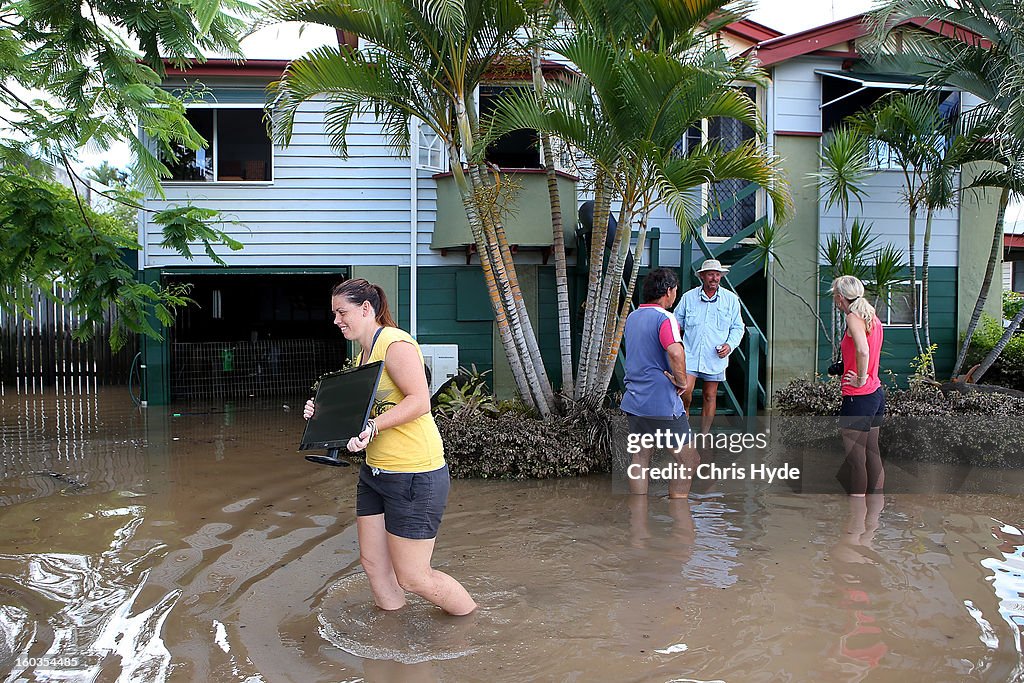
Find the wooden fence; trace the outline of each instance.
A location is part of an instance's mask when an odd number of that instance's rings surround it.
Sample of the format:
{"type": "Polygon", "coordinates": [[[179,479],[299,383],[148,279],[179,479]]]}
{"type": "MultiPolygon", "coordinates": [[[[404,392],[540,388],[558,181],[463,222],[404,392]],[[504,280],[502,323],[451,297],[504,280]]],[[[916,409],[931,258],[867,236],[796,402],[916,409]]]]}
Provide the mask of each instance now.
{"type": "MultiPolygon", "coordinates": [[[[133,335],[119,352],[113,353],[109,346],[110,330],[116,314],[113,305],[108,309],[105,320],[90,340],[83,342],[73,340],[72,333],[81,321],[66,305],[71,293],[57,285],[54,290],[54,298],[47,297],[39,290],[32,291],[32,306],[29,316],[15,316],[0,310],[0,395],[13,391],[18,393],[35,392],[51,388],[64,393],[92,393],[98,386],[128,384],[132,363],[137,351],[137,342],[133,335]]],[[[12,290],[0,290],[0,294],[11,300],[12,290]]]]}

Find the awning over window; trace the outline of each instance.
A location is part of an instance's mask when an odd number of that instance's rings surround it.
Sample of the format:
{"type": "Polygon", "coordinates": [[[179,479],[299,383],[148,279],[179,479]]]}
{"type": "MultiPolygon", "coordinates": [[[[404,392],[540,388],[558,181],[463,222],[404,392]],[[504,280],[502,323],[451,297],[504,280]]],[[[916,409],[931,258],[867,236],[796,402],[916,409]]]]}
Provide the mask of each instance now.
{"type": "Polygon", "coordinates": [[[877,73],[869,73],[833,70],[816,69],[815,74],[840,79],[854,84],[858,86],[853,90],[820,105],[821,109],[870,88],[879,88],[891,90],[901,90],[924,89],[927,80],[923,77],[905,74],[877,73]]]}

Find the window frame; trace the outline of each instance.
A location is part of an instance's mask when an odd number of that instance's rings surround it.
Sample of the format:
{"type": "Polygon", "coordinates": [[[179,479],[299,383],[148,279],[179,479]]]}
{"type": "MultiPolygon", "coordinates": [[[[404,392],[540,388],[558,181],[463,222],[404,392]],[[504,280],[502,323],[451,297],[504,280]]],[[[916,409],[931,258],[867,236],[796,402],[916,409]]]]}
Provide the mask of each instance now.
{"type": "MultiPolygon", "coordinates": [[[[498,88],[503,89],[514,88],[528,90],[532,89],[532,82],[527,80],[519,80],[501,79],[499,80],[490,80],[479,83],[474,91],[474,104],[478,116],[480,116],[482,104],[481,100],[483,88],[498,88]]],[[[498,166],[503,170],[535,170],[544,168],[544,158],[543,153],[539,146],[540,144],[540,133],[535,129],[527,129],[532,131],[536,134],[538,147],[536,151],[538,159],[538,163],[536,167],[528,166],[498,166]]]]}
{"type": "Polygon", "coordinates": [[[417,169],[436,172],[444,172],[449,170],[448,154],[441,137],[428,125],[421,121],[416,121],[416,137],[415,144],[416,156],[415,163],[417,169]],[[426,133],[434,136],[434,143],[425,144],[427,137],[426,133]],[[433,156],[436,152],[438,162],[435,166],[432,162],[433,156]],[[423,157],[425,151],[428,158],[424,164],[423,157]],[[433,147],[436,142],[436,151],[433,147]]]}
{"type": "Polygon", "coordinates": [[[270,180],[219,180],[219,128],[218,109],[265,109],[264,104],[254,103],[236,103],[196,102],[187,104],[186,110],[198,109],[211,109],[213,116],[213,139],[209,141],[210,145],[207,149],[212,151],[213,163],[213,180],[207,181],[165,179],[161,184],[179,187],[186,186],[208,187],[213,185],[246,187],[251,186],[271,186],[275,184],[277,178],[276,171],[276,154],[277,148],[272,139],[268,138],[270,149],[270,180]]]}
{"type": "MultiPolygon", "coordinates": [[[[892,322],[892,310],[891,299],[893,287],[910,287],[910,278],[893,281],[888,285],[885,300],[879,303],[884,305],[886,315],[884,319],[876,308],[879,320],[888,328],[905,329],[921,328],[923,317],[923,283],[920,279],[916,279],[915,285],[917,306],[916,307],[916,325],[912,322],[892,322]]],[[[866,286],[870,287],[875,284],[870,282],[865,282],[866,286]]],[[[883,298],[879,295],[879,299],[883,298]]]]}
{"type": "MultiPolygon", "coordinates": [[[[762,117],[765,116],[765,98],[764,89],[755,83],[746,81],[736,82],[733,87],[743,90],[752,90],[754,103],[762,117]]],[[[754,212],[756,217],[763,216],[766,210],[767,198],[764,188],[759,187],[754,194],[754,212]]],[[[701,227],[701,236],[706,244],[721,244],[731,240],[732,236],[719,236],[709,235],[709,222],[705,222],[701,227]]],[[[711,205],[711,195],[709,183],[704,183],[699,186],[701,214],[707,214],[711,205]]],[[[700,144],[706,143],[710,137],[710,120],[705,118],[700,120],[700,144]]],[[[692,126],[684,137],[686,142],[684,153],[689,153],[691,139],[690,132],[698,126],[692,126]]],[[[740,240],[740,244],[747,245],[755,243],[755,238],[751,237],[740,240]]]]}

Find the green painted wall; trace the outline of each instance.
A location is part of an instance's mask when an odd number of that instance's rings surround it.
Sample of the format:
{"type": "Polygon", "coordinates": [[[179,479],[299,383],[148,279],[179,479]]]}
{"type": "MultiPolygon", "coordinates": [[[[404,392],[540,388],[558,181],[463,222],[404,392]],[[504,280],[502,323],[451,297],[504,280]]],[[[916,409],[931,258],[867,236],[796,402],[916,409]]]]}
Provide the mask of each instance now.
{"type": "MultiPolygon", "coordinates": [[[[494,385],[495,395],[501,399],[508,399],[516,396],[515,382],[497,329],[498,324],[494,323],[492,329],[492,356],[494,360],[494,385]]],[[[538,325],[538,265],[517,265],[516,270],[527,311],[531,321],[534,325],[538,325]]],[[[539,335],[539,331],[535,328],[535,334],[539,335]]]]}
{"type": "MultiPolygon", "coordinates": [[[[480,371],[493,369],[493,357],[491,333],[493,325],[493,315],[488,305],[481,305],[479,292],[484,290],[483,276],[479,265],[456,267],[425,267],[420,269],[418,277],[418,342],[425,344],[459,344],[459,365],[469,368],[474,363],[480,371]],[[460,319],[460,297],[462,306],[460,319]]],[[[406,275],[405,282],[408,289],[408,279],[406,275]]]]}
{"type": "MultiPolygon", "coordinates": [[[[406,267],[402,267],[398,269],[398,306],[393,311],[400,328],[404,330],[411,331],[410,313],[410,268],[406,267]]],[[[422,274],[423,269],[419,270],[422,274]]]]}
{"type": "MultiPolygon", "coordinates": [[[[419,273],[418,338],[419,343],[458,344],[460,365],[468,368],[475,363],[478,370],[492,370],[491,380],[499,397],[508,398],[515,394],[514,383],[497,331],[480,267],[474,264],[469,266],[421,268],[419,273]]],[[[557,301],[553,266],[518,265],[517,270],[529,313],[535,326],[543,359],[551,380],[556,386],[560,386],[561,380],[557,332],[557,301]]],[[[399,272],[400,325],[408,329],[409,268],[401,268],[399,272]]]]}
{"type": "MultiPolygon", "coordinates": [[[[538,316],[534,321],[537,326],[538,342],[547,372],[556,390],[562,386],[561,358],[559,348],[558,325],[558,307],[554,265],[538,266],[538,288],[537,292],[538,302],[538,316]]],[[[569,301],[574,301],[573,282],[574,278],[569,276],[569,301]]],[[[573,366],[575,369],[575,358],[573,366]]]]}
{"type": "MultiPolygon", "coordinates": [[[[141,336],[142,366],[140,370],[143,387],[142,400],[151,405],[167,405],[170,400],[169,336],[166,327],[152,315],[149,321],[163,337],[162,341],[155,340],[147,336],[141,336]]],[[[139,272],[139,277],[142,282],[153,285],[161,283],[161,272],[157,269],[146,269],[139,272]]]]}
{"type": "MultiPolygon", "coordinates": [[[[936,371],[938,377],[948,377],[951,372],[957,349],[957,307],[958,269],[954,267],[930,267],[929,272],[929,297],[931,342],[938,345],[936,353],[936,371]]],[[[886,370],[894,372],[901,385],[905,384],[906,378],[911,372],[910,361],[918,354],[911,327],[888,326],[885,331],[880,367],[883,377],[886,370]]],[[[819,311],[822,318],[828,320],[830,298],[826,295],[832,283],[827,268],[822,267],[820,284],[822,296],[819,302],[819,311]]],[[[829,342],[826,337],[820,334],[818,363],[822,371],[831,363],[829,342]]]]}
{"type": "MultiPolygon", "coordinates": [[[[994,189],[974,189],[964,192],[960,208],[960,224],[958,260],[960,280],[957,286],[958,300],[957,318],[958,334],[965,332],[978,297],[991,250],[1000,193],[994,189]]],[[[989,297],[984,311],[997,318],[1001,317],[1001,293],[1002,249],[1000,249],[989,297]]],[[[961,175],[961,187],[969,186],[976,175],[991,165],[984,163],[976,163],[964,166],[961,175]]]]}
{"type": "MultiPolygon", "coordinates": [[[[510,183],[516,183],[519,188],[515,198],[515,211],[507,214],[503,218],[509,244],[524,246],[550,246],[552,242],[552,228],[547,180],[544,172],[510,172],[502,172],[503,179],[510,183]]],[[[463,247],[474,242],[460,194],[451,175],[442,175],[437,178],[437,216],[430,246],[435,249],[463,247]]],[[[574,247],[578,213],[572,208],[577,204],[576,181],[564,174],[557,177],[562,208],[563,230],[567,249],[574,247]]]]}
{"type": "Polygon", "coordinates": [[[781,228],[786,240],[777,250],[778,259],[772,266],[772,274],[778,282],[768,281],[767,311],[768,365],[765,387],[769,397],[795,378],[811,376],[816,371],[817,337],[816,325],[806,304],[783,287],[797,293],[813,306],[817,297],[818,199],[816,189],[806,181],[807,174],[817,171],[819,138],[799,136],[775,136],[775,151],[782,158],[793,195],[794,217],[781,228]]]}

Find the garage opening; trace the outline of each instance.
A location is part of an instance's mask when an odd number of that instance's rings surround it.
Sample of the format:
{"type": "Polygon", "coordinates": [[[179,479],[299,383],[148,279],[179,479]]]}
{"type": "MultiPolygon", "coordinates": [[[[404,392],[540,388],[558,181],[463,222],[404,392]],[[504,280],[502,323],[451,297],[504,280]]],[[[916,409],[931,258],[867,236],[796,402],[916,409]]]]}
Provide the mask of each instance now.
{"type": "Polygon", "coordinates": [[[304,395],[321,374],[341,368],[346,360],[347,344],[333,324],[330,309],[330,288],[345,278],[339,274],[294,275],[267,274],[165,275],[165,282],[191,284],[190,296],[197,303],[179,312],[170,336],[171,400],[218,399],[304,395]]]}

